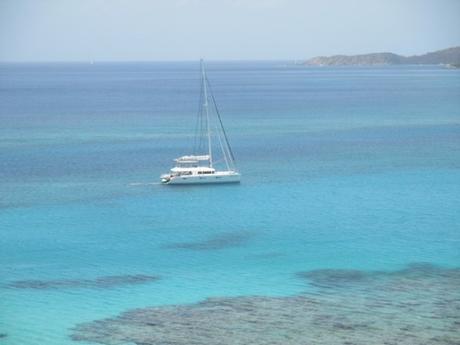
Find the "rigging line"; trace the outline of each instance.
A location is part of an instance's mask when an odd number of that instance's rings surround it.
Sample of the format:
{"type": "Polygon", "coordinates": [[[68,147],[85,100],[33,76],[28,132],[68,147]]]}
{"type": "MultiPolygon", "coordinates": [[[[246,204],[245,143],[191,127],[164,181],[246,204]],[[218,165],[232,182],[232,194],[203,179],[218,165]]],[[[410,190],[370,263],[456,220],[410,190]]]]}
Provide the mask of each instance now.
{"type": "Polygon", "coordinates": [[[206,84],[207,78],[203,61],[202,58],[200,62],[201,66],[202,79],[204,94],[204,107],[206,114],[206,121],[207,137],[208,147],[209,163],[209,167],[211,167],[211,169],[213,165],[212,156],[212,152],[211,131],[209,113],[208,95],[207,90],[207,82],[206,84]]]}
{"type": "Polygon", "coordinates": [[[199,130],[201,133],[201,127],[202,101],[202,89],[203,87],[201,81],[200,84],[200,95],[199,100],[198,109],[196,117],[195,131],[194,134],[194,141],[193,148],[194,154],[197,154],[197,152],[200,149],[201,137],[198,139],[200,139],[198,145],[197,144],[198,138],[198,134],[199,130]]]}
{"type": "Polygon", "coordinates": [[[204,150],[205,132],[204,127],[205,129],[204,117],[203,100],[203,96],[201,96],[201,103],[200,122],[199,144],[199,151],[204,150]]]}
{"type": "Polygon", "coordinates": [[[227,155],[228,155],[225,151],[221,136],[221,134],[219,130],[218,125],[219,124],[215,123],[216,132],[220,146],[227,169],[228,170],[230,170],[230,167],[228,161],[227,155]]]}
{"type": "Polygon", "coordinates": [[[229,141],[224,127],[222,121],[215,99],[209,80],[208,80],[206,76],[206,81],[210,91],[211,97],[213,101],[214,107],[216,111],[218,119],[222,129],[222,131],[224,135],[225,141],[233,163],[234,166],[235,164],[235,160],[233,152],[229,143],[229,141]]]}
{"type": "Polygon", "coordinates": [[[200,151],[203,149],[204,134],[203,108],[203,89],[201,81],[200,84],[201,84],[200,91],[200,111],[198,115],[199,117],[199,133],[197,133],[198,142],[198,146],[197,150],[200,151]]]}
{"type": "Polygon", "coordinates": [[[200,85],[201,83],[200,90],[200,112],[199,116],[200,116],[199,143],[198,151],[200,151],[204,150],[204,141],[205,137],[204,130],[204,117],[203,112],[204,114],[203,104],[204,92],[202,83],[200,78],[200,85]]]}

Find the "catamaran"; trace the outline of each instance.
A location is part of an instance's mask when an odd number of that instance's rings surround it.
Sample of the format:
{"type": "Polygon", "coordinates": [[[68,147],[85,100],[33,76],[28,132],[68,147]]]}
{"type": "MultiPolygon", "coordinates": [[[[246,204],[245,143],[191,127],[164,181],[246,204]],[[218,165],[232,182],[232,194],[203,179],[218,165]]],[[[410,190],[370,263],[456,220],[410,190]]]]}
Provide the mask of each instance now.
{"type": "Polygon", "coordinates": [[[236,168],[234,156],[225,130],[222,121],[209,81],[207,77],[203,60],[201,60],[201,81],[200,104],[196,123],[194,147],[192,155],[186,155],[175,159],[175,167],[171,168],[169,173],[161,175],[160,177],[162,184],[199,184],[222,183],[236,183],[240,182],[241,175],[236,168]],[[216,155],[216,151],[220,151],[220,155],[216,155]],[[222,165],[221,171],[217,166],[222,165]],[[215,115],[213,120],[212,114],[215,115]]]}

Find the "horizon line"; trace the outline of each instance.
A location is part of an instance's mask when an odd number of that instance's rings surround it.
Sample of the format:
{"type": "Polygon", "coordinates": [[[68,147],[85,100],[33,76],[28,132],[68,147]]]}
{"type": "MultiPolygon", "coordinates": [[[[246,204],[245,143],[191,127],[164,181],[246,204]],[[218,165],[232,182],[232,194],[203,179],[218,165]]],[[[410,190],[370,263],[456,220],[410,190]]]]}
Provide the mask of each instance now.
{"type": "Polygon", "coordinates": [[[61,60],[0,60],[0,63],[75,63],[130,63],[147,63],[156,62],[160,63],[169,62],[193,62],[203,60],[211,62],[286,62],[291,61],[295,62],[302,61],[306,61],[311,58],[328,56],[353,56],[375,54],[390,53],[406,57],[414,56],[418,56],[445,50],[457,48],[460,48],[460,43],[459,45],[455,45],[445,48],[434,50],[425,50],[425,52],[411,55],[396,53],[389,51],[377,51],[365,53],[345,54],[337,53],[326,55],[317,55],[307,58],[306,57],[300,58],[285,58],[281,59],[269,58],[256,59],[250,58],[205,59],[203,57],[195,59],[136,59],[132,60],[126,59],[116,59],[110,60],[103,59],[99,60],[95,59],[61,60]]]}
{"type": "MultiPolygon", "coordinates": [[[[95,59],[81,60],[0,60],[0,64],[3,63],[69,63],[82,63],[86,64],[97,63],[148,63],[155,62],[160,63],[183,62],[198,62],[202,59],[200,58],[196,59],[170,59],[172,60],[161,59],[155,60],[157,59],[127,60],[99,60],[95,59]]],[[[308,59],[303,58],[301,59],[203,59],[204,61],[209,62],[275,62],[304,61],[308,59]]]]}

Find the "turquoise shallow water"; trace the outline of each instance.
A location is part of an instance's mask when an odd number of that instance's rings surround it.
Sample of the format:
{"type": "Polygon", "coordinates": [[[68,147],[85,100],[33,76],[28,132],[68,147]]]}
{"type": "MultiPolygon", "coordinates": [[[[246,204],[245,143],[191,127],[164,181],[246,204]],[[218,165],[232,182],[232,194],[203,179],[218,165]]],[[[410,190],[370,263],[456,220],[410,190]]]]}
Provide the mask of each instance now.
{"type": "MultiPolygon", "coordinates": [[[[159,174],[169,169],[173,157],[185,154],[191,144],[199,89],[198,63],[0,65],[0,179],[0,295],[0,344],[77,344],[70,336],[75,325],[109,317],[134,308],[198,302],[209,297],[254,296],[292,296],[304,293],[319,294],[316,287],[297,273],[326,269],[397,272],[414,263],[427,263],[448,269],[460,267],[460,72],[439,67],[307,68],[272,62],[242,63],[210,63],[208,72],[243,178],[241,185],[183,187],[157,185],[159,174]]],[[[327,298],[345,300],[342,292],[327,298]]]]}

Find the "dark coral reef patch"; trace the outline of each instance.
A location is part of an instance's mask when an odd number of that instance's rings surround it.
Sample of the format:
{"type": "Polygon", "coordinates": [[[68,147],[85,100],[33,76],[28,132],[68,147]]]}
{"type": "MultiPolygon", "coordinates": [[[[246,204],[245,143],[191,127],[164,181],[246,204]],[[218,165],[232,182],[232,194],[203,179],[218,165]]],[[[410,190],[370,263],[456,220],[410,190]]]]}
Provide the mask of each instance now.
{"type": "Polygon", "coordinates": [[[460,278],[460,268],[454,268],[451,269],[438,267],[429,263],[413,263],[400,270],[392,271],[365,271],[346,269],[323,269],[301,272],[295,274],[299,277],[307,279],[310,284],[321,288],[358,287],[366,287],[367,284],[376,284],[380,282],[385,282],[392,281],[392,282],[409,280],[416,281],[419,279],[422,281],[431,278],[444,278],[442,277],[456,278],[460,278]]]}
{"type": "Polygon", "coordinates": [[[361,283],[369,279],[369,274],[358,270],[332,269],[321,269],[319,270],[301,272],[297,273],[298,276],[309,280],[311,284],[320,287],[338,287],[347,284],[357,283],[361,283]]]}
{"type": "Polygon", "coordinates": [[[219,234],[212,237],[208,239],[202,241],[190,242],[183,242],[171,244],[166,246],[165,248],[170,249],[180,249],[200,251],[212,250],[216,250],[240,246],[248,242],[253,235],[251,232],[242,231],[238,232],[232,232],[219,234]]]}
{"type": "Polygon", "coordinates": [[[78,325],[73,329],[72,340],[85,341],[108,345],[134,344],[141,345],[172,344],[176,345],[235,344],[286,345],[294,344],[361,345],[393,344],[404,345],[429,344],[447,345],[460,344],[460,334],[457,329],[460,322],[460,270],[441,268],[429,265],[412,265],[403,270],[392,272],[373,272],[325,270],[299,274],[307,279],[312,279],[327,287],[314,294],[304,294],[287,297],[267,297],[255,296],[224,298],[212,298],[196,304],[145,308],[128,311],[113,318],[95,321],[78,325]]]}
{"type": "Polygon", "coordinates": [[[102,289],[107,288],[112,288],[120,286],[128,285],[143,284],[155,281],[159,279],[159,277],[150,275],[137,274],[135,275],[126,275],[104,276],[93,279],[70,279],[48,280],[21,280],[10,282],[5,286],[9,288],[22,289],[50,289],[73,288],[98,288],[102,289]]]}

